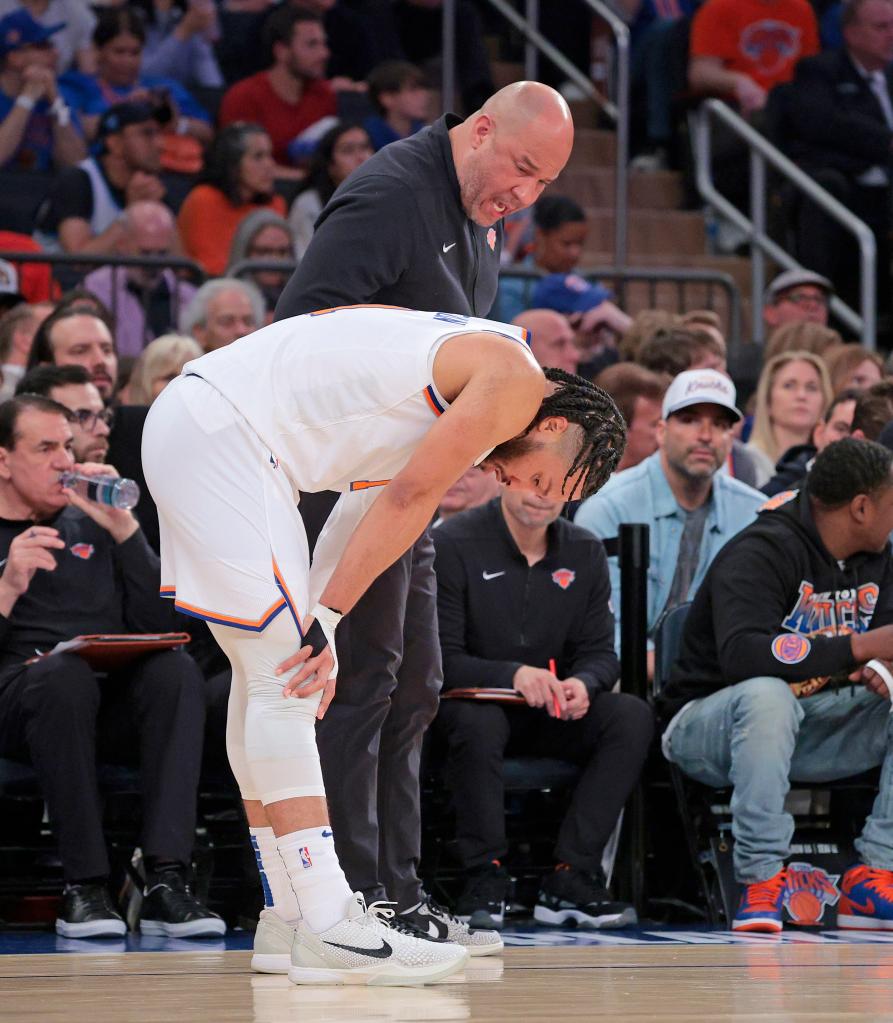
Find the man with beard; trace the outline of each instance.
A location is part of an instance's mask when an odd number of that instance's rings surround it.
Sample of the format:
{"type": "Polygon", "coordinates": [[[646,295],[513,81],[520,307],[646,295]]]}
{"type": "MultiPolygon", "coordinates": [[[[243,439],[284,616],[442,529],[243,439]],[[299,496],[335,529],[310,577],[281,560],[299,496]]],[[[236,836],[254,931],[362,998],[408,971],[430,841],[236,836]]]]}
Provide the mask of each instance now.
{"type": "MultiPolygon", "coordinates": [[[[562,96],[538,82],[519,82],[499,91],[465,121],[449,113],[430,127],[380,150],[343,182],[318,219],[312,242],[277,305],[276,319],[361,302],[436,311],[461,328],[470,316],[487,316],[495,297],[502,242],[502,218],[533,203],[564,167],[572,146],[573,122],[562,96]]],[[[338,631],[338,652],[342,667],[337,697],[317,732],[338,851],[351,884],[371,901],[387,898],[395,902],[404,922],[421,928],[424,933],[467,945],[499,948],[499,936],[477,937],[423,892],[417,870],[420,853],[419,770],[422,736],[436,713],[442,676],[437,628],[432,544],[428,533],[376,580],[338,631]]],[[[335,502],[335,494],[301,495],[301,512],[312,545],[335,502]]]]}
{"type": "MultiPolygon", "coordinates": [[[[727,459],[733,438],[732,428],[742,415],[736,407],[736,390],[729,378],[715,370],[705,369],[680,372],[665,394],[658,434],[658,451],[636,466],[615,475],[602,492],[583,502],[574,520],[606,542],[616,537],[621,522],[644,522],[650,525],[650,566],[648,578],[647,620],[650,633],[663,611],[692,599],[716,554],[728,540],[751,522],[766,498],[761,493],[719,471],[727,459]]],[[[620,572],[616,552],[609,558],[614,608],[620,609],[620,572]]],[[[653,644],[649,641],[648,666],[649,679],[653,676],[654,658],[653,644]]],[[[620,622],[618,616],[616,638],[619,653],[620,622]]]]}

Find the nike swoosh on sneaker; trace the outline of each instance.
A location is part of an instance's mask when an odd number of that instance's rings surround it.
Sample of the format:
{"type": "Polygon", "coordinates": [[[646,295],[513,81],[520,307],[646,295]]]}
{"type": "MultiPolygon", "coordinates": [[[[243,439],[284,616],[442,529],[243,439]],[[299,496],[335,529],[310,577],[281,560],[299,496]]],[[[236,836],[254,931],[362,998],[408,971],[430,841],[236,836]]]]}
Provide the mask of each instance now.
{"type": "Polygon", "coordinates": [[[488,581],[499,577],[505,575],[505,570],[499,572],[491,573],[485,572],[487,571],[482,572],[482,578],[486,581],[488,581]]]}
{"type": "Polygon", "coordinates": [[[438,941],[442,937],[441,928],[435,921],[429,919],[427,931],[428,935],[438,941]]]}
{"type": "Polygon", "coordinates": [[[380,948],[365,948],[336,943],[328,941],[323,941],[327,945],[357,954],[383,959],[391,956],[393,951],[391,947],[384,939],[380,948]]]}
{"type": "Polygon", "coordinates": [[[850,904],[850,908],[864,914],[871,915],[875,914],[875,906],[871,898],[867,898],[865,904],[859,904],[853,900],[852,896],[846,896],[850,904]]]}

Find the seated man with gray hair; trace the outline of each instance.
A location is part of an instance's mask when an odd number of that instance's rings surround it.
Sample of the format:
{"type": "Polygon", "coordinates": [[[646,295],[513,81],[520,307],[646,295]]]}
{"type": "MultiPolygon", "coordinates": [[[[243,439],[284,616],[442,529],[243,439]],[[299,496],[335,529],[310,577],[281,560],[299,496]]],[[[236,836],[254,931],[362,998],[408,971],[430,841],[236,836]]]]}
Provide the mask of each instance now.
{"type": "Polygon", "coordinates": [[[180,331],[195,338],[206,353],[223,347],[265,325],[265,307],[263,297],[255,285],[235,278],[223,278],[209,280],[199,288],[181,315],[179,325],[180,331]]]}

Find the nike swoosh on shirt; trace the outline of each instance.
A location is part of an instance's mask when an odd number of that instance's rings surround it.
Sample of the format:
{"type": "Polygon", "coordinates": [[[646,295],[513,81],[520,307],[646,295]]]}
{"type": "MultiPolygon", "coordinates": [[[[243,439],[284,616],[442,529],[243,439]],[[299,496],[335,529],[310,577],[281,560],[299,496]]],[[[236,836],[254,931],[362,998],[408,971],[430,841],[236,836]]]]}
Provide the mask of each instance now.
{"type": "Polygon", "coordinates": [[[482,578],[487,581],[497,578],[504,575],[506,571],[495,572],[497,573],[489,573],[485,571],[482,574],[482,578]]]}
{"type": "Polygon", "coordinates": [[[454,242],[448,245],[445,242],[442,246],[442,250],[444,254],[450,251],[458,243],[454,242]]]}
{"type": "Polygon", "coordinates": [[[380,948],[365,948],[336,943],[328,941],[324,941],[325,944],[354,953],[375,958],[389,958],[392,954],[392,948],[384,939],[380,948]]]}

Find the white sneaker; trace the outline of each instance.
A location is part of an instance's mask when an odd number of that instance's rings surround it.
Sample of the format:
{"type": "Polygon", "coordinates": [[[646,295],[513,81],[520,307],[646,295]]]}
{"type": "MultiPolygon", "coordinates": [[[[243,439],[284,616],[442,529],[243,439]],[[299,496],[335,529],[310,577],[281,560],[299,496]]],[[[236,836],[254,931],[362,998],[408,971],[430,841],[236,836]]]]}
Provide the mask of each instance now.
{"type": "Polygon", "coordinates": [[[254,939],[251,967],[256,973],[287,974],[291,965],[291,951],[294,935],[294,928],[271,910],[265,909],[261,911],[254,939]]]}
{"type": "Polygon", "coordinates": [[[438,981],[458,971],[465,965],[468,955],[465,949],[452,943],[431,940],[421,936],[414,936],[389,924],[395,913],[386,903],[378,902],[367,908],[362,893],[356,893],[350,903],[346,918],[320,934],[314,934],[302,920],[295,931],[288,977],[294,984],[347,984],[397,986],[423,985],[438,981]]]}
{"type": "Polygon", "coordinates": [[[416,905],[400,913],[400,918],[409,923],[423,934],[429,935],[435,940],[445,941],[457,944],[466,948],[470,956],[486,956],[500,953],[504,947],[503,941],[497,931],[490,929],[476,929],[460,918],[454,915],[438,903],[429,895],[423,892],[423,900],[416,905]]]}

